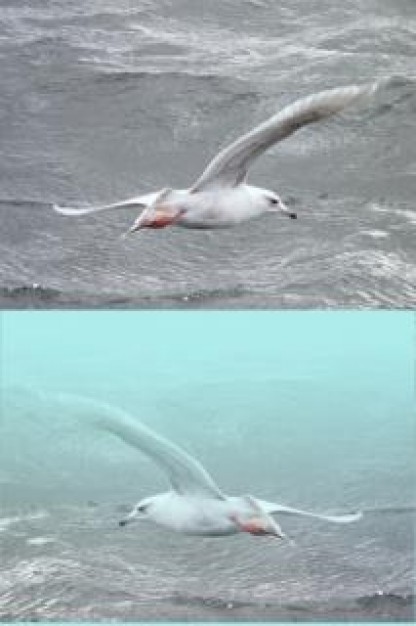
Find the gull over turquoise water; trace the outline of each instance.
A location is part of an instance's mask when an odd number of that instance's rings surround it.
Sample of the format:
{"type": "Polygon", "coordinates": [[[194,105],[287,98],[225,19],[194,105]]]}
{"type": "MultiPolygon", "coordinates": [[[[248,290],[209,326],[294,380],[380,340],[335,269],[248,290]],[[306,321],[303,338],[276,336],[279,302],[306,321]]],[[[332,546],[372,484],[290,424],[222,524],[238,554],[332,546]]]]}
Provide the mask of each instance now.
{"type": "Polygon", "coordinates": [[[0,615],[2,619],[134,619],[231,620],[386,619],[409,620],[413,617],[415,445],[413,373],[414,349],[414,317],[413,313],[143,312],[76,312],[1,314],[0,526],[0,615]],[[276,517],[291,542],[242,535],[217,539],[188,537],[143,522],[121,529],[117,523],[137,500],[167,490],[165,476],[152,461],[97,427],[92,415],[77,410],[77,397],[116,406],[189,452],[199,460],[228,495],[249,494],[271,501],[328,514],[363,510],[363,519],[345,527],[305,518],[276,517]]]}

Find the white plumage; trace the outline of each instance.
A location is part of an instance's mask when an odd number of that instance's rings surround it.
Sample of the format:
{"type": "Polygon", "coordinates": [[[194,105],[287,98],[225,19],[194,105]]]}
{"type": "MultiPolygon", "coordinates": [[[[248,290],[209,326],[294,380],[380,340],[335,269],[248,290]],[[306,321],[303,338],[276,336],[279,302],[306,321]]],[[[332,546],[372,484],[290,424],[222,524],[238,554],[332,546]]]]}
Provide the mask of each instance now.
{"type": "Polygon", "coordinates": [[[259,216],[267,212],[276,212],[296,219],[296,214],[290,211],[275,192],[246,184],[246,179],[249,168],[258,157],[269,148],[304,126],[332,116],[351,104],[366,97],[370,97],[376,90],[377,84],[360,86],[350,86],[327,90],[296,101],[223,149],[215,156],[195,183],[188,189],[174,190],[170,188],[102,206],[67,207],[54,205],[56,211],[64,215],[83,215],[98,211],[122,208],[142,209],[141,213],[132,226],[130,232],[145,228],[161,228],[172,225],[194,228],[203,228],[210,229],[234,226],[239,223],[259,216]]]}

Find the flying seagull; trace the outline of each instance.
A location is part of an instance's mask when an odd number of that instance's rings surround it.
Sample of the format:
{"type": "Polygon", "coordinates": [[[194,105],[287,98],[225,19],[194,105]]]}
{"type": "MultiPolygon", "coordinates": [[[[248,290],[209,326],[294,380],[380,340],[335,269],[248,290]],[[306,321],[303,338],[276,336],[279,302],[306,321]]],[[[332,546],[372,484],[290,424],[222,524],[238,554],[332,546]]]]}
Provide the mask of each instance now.
{"type": "Polygon", "coordinates": [[[355,85],[327,90],[296,101],[222,150],[216,155],[196,182],[188,189],[174,189],[168,188],[107,205],[93,206],[69,207],[54,205],[54,209],[59,213],[70,216],[87,214],[103,210],[132,208],[142,210],[128,232],[134,232],[144,228],[162,228],[173,225],[197,229],[211,229],[229,227],[270,212],[296,219],[297,215],[286,206],[276,192],[246,184],[246,180],[249,168],[258,157],[274,144],[284,139],[305,125],[316,122],[336,114],[349,105],[374,93],[377,87],[376,83],[359,86],[355,85]]]}
{"type": "MultiPolygon", "coordinates": [[[[159,525],[184,534],[217,537],[230,535],[243,532],[258,536],[271,536],[282,539],[286,536],[273,516],[293,515],[304,516],[334,523],[351,523],[361,518],[362,512],[357,512],[340,515],[319,514],[258,499],[250,495],[236,496],[228,496],[224,494],[201,464],[194,458],[175,444],[160,436],[125,412],[107,405],[102,405],[96,425],[150,457],[166,475],[170,484],[170,491],[145,498],[138,502],[127,516],[119,522],[122,527],[135,520],[147,519],[159,525]]],[[[90,404],[96,410],[98,404],[90,404]]],[[[84,405],[88,410],[88,405],[83,400],[84,405]]]]}

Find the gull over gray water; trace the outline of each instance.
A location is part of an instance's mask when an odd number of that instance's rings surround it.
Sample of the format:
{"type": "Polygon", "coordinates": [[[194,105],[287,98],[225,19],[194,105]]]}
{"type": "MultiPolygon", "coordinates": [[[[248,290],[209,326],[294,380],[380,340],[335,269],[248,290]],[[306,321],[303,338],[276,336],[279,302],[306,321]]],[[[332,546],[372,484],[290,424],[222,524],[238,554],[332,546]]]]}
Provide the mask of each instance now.
{"type": "Polygon", "coordinates": [[[64,215],[83,215],[97,211],[124,208],[141,209],[142,211],[128,232],[134,232],[144,228],[162,228],[173,225],[197,229],[211,229],[229,227],[270,212],[296,219],[297,214],[289,209],[274,191],[253,186],[246,183],[249,168],[258,157],[274,144],[284,139],[302,127],[329,117],[339,112],[349,105],[363,98],[373,95],[378,85],[375,83],[361,86],[352,85],[323,91],[301,99],[290,105],[222,150],[216,155],[196,182],[188,189],[166,189],[101,206],[68,207],[53,205],[56,211],[64,215]]]}

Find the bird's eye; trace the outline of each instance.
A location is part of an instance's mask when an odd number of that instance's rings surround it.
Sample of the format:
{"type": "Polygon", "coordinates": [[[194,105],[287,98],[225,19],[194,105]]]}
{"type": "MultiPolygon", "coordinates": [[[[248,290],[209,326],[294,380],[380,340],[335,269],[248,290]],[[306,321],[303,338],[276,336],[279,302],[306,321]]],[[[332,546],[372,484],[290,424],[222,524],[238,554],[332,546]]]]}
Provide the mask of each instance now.
{"type": "Polygon", "coordinates": [[[149,504],[143,504],[139,506],[137,506],[137,511],[140,513],[145,513],[148,508],[149,508],[149,504]]]}
{"type": "Polygon", "coordinates": [[[274,205],[278,204],[278,200],[276,198],[272,197],[270,198],[269,199],[270,203],[274,205]]]}

